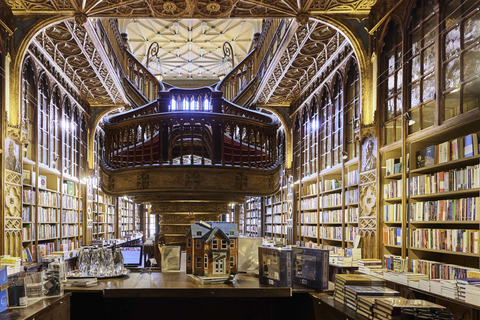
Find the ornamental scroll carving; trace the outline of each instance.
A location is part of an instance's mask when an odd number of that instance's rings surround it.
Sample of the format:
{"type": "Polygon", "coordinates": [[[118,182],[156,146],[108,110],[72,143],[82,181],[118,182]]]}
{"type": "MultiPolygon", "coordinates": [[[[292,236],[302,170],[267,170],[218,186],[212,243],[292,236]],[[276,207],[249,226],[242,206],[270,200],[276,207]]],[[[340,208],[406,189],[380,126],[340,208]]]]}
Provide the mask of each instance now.
{"type": "Polygon", "coordinates": [[[361,169],[360,176],[359,197],[360,201],[359,205],[361,214],[359,218],[359,230],[362,240],[361,246],[363,258],[378,258],[377,243],[377,221],[378,211],[376,194],[377,196],[377,141],[371,128],[364,131],[364,138],[361,144],[361,169]]]}
{"type": "Polygon", "coordinates": [[[4,220],[5,244],[5,254],[19,257],[22,253],[22,238],[21,234],[22,226],[22,218],[21,214],[22,196],[21,183],[22,174],[12,171],[6,170],[6,174],[4,195],[5,199],[4,220]]]}

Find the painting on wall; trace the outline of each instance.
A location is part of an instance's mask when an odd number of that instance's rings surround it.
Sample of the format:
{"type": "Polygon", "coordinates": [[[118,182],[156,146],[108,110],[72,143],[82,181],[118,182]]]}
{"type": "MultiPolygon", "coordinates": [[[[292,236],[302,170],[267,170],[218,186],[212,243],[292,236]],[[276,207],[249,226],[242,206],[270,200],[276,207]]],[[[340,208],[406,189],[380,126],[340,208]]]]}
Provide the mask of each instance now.
{"type": "Polygon", "coordinates": [[[20,146],[12,139],[8,137],[5,142],[6,150],[6,159],[5,157],[6,165],[6,169],[9,170],[21,173],[20,152],[20,146]]]}
{"type": "Polygon", "coordinates": [[[363,172],[371,170],[376,168],[377,156],[376,158],[377,150],[377,142],[375,137],[371,136],[367,138],[363,141],[362,148],[362,170],[363,172]]]}

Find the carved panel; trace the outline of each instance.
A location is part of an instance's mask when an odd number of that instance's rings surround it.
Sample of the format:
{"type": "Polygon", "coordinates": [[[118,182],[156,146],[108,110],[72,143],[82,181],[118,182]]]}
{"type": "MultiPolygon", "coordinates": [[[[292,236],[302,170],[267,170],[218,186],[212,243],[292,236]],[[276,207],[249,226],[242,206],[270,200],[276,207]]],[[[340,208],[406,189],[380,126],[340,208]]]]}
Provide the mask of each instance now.
{"type": "Polygon", "coordinates": [[[139,172],[137,175],[137,188],[139,189],[143,189],[148,188],[149,184],[149,174],[146,172],[139,172]]]}
{"type": "Polygon", "coordinates": [[[22,252],[22,243],[21,230],[22,226],[21,209],[22,202],[21,179],[21,174],[12,171],[6,170],[7,177],[6,178],[4,194],[5,199],[4,218],[5,244],[5,253],[14,256],[21,256],[22,252]]]}

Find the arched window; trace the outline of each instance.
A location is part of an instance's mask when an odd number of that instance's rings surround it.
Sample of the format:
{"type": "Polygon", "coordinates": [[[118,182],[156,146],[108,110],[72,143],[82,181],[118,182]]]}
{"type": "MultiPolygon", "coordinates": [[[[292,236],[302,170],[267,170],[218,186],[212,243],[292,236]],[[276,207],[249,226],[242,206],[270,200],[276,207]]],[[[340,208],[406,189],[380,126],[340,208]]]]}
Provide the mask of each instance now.
{"type": "Polygon", "coordinates": [[[354,141],[354,132],[359,129],[360,119],[360,85],[358,69],[356,63],[352,62],[347,73],[347,78],[345,94],[345,120],[346,126],[345,130],[346,138],[346,150],[348,154],[348,159],[352,159],[358,157],[359,153],[359,144],[354,141]]]}
{"type": "Polygon", "coordinates": [[[343,88],[340,77],[337,75],[334,85],[332,104],[333,117],[332,118],[332,148],[333,166],[341,163],[343,147],[343,88]]]}
{"type": "Polygon", "coordinates": [[[35,113],[37,105],[37,98],[36,87],[34,77],[34,72],[32,64],[30,60],[31,59],[27,59],[22,73],[22,113],[21,115],[22,119],[27,126],[28,130],[27,142],[28,142],[26,155],[27,159],[36,160],[32,158],[32,149],[34,145],[34,131],[35,113]]]}
{"type": "Polygon", "coordinates": [[[328,94],[326,90],[324,90],[321,100],[320,113],[320,157],[321,169],[327,169],[331,168],[332,164],[331,152],[332,148],[331,140],[332,128],[331,124],[332,118],[332,106],[328,94]]]}
{"type": "Polygon", "coordinates": [[[50,166],[55,169],[59,169],[60,164],[59,160],[60,152],[61,122],[61,118],[60,105],[61,107],[60,96],[57,87],[52,95],[50,111],[51,109],[50,120],[51,127],[50,134],[50,147],[51,161],[50,166]]]}
{"type": "Polygon", "coordinates": [[[445,22],[443,34],[443,63],[444,73],[443,77],[444,113],[443,119],[446,120],[479,107],[480,103],[480,92],[478,89],[480,82],[478,76],[480,73],[480,59],[479,55],[480,49],[479,39],[480,35],[480,14],[477,1],[469,0],[451,0],[446,2],[444,18],[445,22]]]}
{"type": "Polygon", "coordinates": [[[63,111],[63,115],[62,126],[64,136],[63,139],[63,153],[64,169],[64,173],[71,175],[72,159],[72,146],[73,142],[71,130],[72,122],[72,113],[70,103],[67,98],[64,103],[63,111]]]}
{"type": "Polygon", "coordinates": [[[50,166],[49,147],[50,149],[50,138],[49,134],[51,129],[50,116],[50,108],[48,90],[47,80],[45,75],[42,76],[39,82],[38,99],[39,104],[38,109],[38,161],[46,166],[50,166]]]}
{"type": "Polygon", "coordinates": [[[384,40],[385,44],[382,53],[379,84],[381,85],[382,98],[381,101],[384,118],[384,143],[389,144],[402,138],[402,116],[403,112],[402,85],[403,70],[402,65],[402,38],[399,31],[399,27],[390,21],[384,40]]]}
{"type": "Polygon", "coordinates": [[[412,18],[410,26],[409,37],[408,90],[407,90],[409,97],[408,110],[415,123],[409,126],[408,133],[413,133],[419,130],[432,126],[435,121],[435,31],[437,20],[433,10],[434,5],[432,0],[426,1],[418,0],[415,6],[412,10],[412,18]]]}

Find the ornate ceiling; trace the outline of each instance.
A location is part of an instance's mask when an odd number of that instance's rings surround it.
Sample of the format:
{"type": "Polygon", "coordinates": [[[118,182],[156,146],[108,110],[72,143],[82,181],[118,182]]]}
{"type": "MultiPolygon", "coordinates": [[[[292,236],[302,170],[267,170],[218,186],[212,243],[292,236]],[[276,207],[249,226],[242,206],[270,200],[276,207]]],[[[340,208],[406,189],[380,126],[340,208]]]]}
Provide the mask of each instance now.
{"type": "MultiPolygon", "coordinates": [[[[158,55],[160,63],[150,55],[149,68],[153,73],[162,73],[164,81],[189,79],[218,81],[219,70],[223,65],[222,59],[224,55],[222,46],[224,42],[228,42],[232,45],[235,58],[235,64],[242,60],[251,49],[255,29],[261,30],[261,20],[230,19],[224,20],[207,20],[189,19],[175,21],[171,20],[151,19],[131,19],[127,21],[120,21],[119,25],[126,25],[126,30],[130,51],[146,66],[148,50],[152,43],[157,42],[160,48],[158,55]]],[[[230,61],[225,61],[226,65],[230,65],[230,61]]]]}
{"type": "Polygon", "coordinates": [[[15,15],[36,15],[40,14],[51,15],[60,12],[67,15],[80,14],[85,14],[90,17],[141,18],[151,18],[174,19],[184,18],[211,19],[227,18],[282,17],[292,17],[302,14],[310,15],[344,13],[356,15],[366,15],[378,0],[244,0],[221,0],[217,1],[201,0],[190,0],[184,1],[168,0],[35,0],[6,0],[15,15]]]}
{"type": "Polygon", "coordinates": [[[313,80],[317,78],[323,68],[343,47],[349,43],[340,33],[331,27],[316,21],[310,21],[306,26],[300,26],[290,42],[287,49],[280,58],[279,62],[266,82],[265,88],[259,92],[260,94],[258,101],[259,104],[278,104],[288,105],[299,97],[303,90],[309,86],[313,80]]]}
{"type": "Polygon", "coordinates": [[[65,79],[69,86],[75,88],[77,92],[93,107],[107,105],[123,104],[127,102],[117,77],[112,73],[114,60],[106,58],[103,50],[94,44],[100,41],[95,41],[96,35],[92,30],[92,25],[88,22],[83,25],[79,24],[73,20],[68,20],[49,27],[41,31],[36,37],[30,47],[32,50],[40,52],[42,56],[46,58],[49,66],[53,67],[55,71],[65,75],[65,79]]]}

